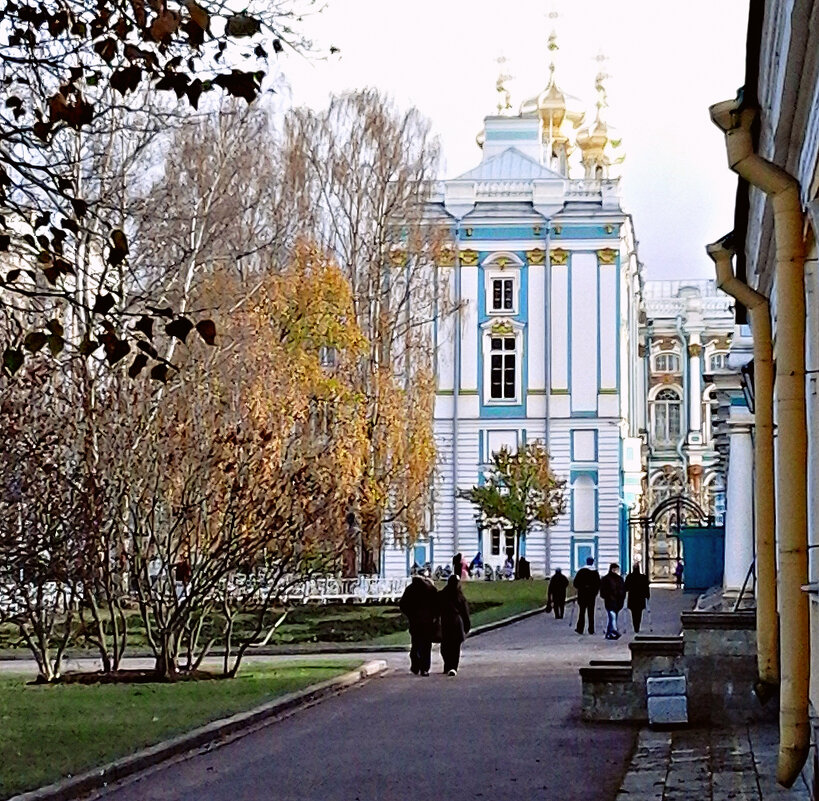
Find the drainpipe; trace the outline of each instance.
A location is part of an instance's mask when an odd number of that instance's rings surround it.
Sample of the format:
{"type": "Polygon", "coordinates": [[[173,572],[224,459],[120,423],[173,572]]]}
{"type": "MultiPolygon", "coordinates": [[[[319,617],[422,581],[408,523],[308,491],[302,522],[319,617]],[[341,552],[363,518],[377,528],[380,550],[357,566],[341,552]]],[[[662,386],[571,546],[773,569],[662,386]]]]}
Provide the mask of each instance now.
{"type": "Polygon", "coordinates": [[[455,229],[455,290],[456,298],[455,321],[454,361],[453,394],[452,450],[453,466],[453,553],[460,553],[458,502],[458,482],[457,475],[459,455],[458,444],[458,425],[459,395],[461,379],[461,348],[462,324],[461,295],[460,222],[458,218],[455,229]]]}
{"type": "Polygon", "coordinates": [[[715,263],[717,286],[748,309],[753,331],[754,379],[754,419],[755,423],[754,454],[755,538],[757,580],[756,633],[760,697],[765,697],[779,681],[778,641],[779,637],[779,623],[777,613],[774,472],[773,399],[774,375],[770,311],[768,299],[735,277],[732,265],[734,250],[732,233],[706,247],[708,254],[715,263]]]}
{"type": "Polygon", "coordinates": [[[771,197],[773,207],[776,249],[775,285],[777,318],[775,391],[774,400],[777,435],[775,443],[777,477],[776,486],[776,511],[779,548],[780,655],[781,673],[780,696],[780,740],[776,781],[789,788],[799,775],[809,753],[810,731],[808,710],[809,696],[809,602],[800,587],[808,582],[807,536],[807,436],[805,394],[805,324],[803,223],[798,181],[784,170],[754,153],[751,129],[757,110],[741,107],[741,98],[713,105],[710,109],[712,121],[724,132],[730,168],[771,197]]]}
{"type": "MultiPolygon", "coordinates": [[[[551,264],[550,256],[551,218],[545,218],[546,235],[545,240],[544,272],[545,328],[544,356],[545,418],[545,446],[551,462],[550,407],[551,379],[551,264]]],[[[547,576],[551,573],[551,529],[545,526],[546,536],[546,563],[545,567],[547,576]]]]}

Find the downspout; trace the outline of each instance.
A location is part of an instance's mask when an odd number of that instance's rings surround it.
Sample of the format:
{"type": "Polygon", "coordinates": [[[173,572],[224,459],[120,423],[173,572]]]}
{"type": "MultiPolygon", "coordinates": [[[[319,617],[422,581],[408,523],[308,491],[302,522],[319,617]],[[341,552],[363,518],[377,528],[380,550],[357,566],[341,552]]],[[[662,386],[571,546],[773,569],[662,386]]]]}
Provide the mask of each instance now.
{"type": "Polygon", "coordinates": [[[755,541],[757,577],[756,620],[757,658],[761,698],[768,694],[771,688],[780,682],[778,653],[779,623],[777,613],[774,472],[773,399],[774,371],[772,349],[772,329],[768,299],[735,277],[732,265],[734,250],[732,233],[705,248],[715,264],[717,286],[748,309],[753,331],[754,381],[754,421],[755,425],[754,448],[755,541]]]}
{"type": "Polygon", "coordinates": [[[458,444],[458,427],[459,395],[461,380],[461,342],[462,332],[461,287],[460,232],[460,219],[457,219],[455,230],[455,290],[456,298],[455,321],[454,361],[453,394],[452,450],[453,466],[453,553],[460,553],[458,501],[458,484],[457,475],[459,455],[458,444]]]}
{"type": "MultiPolygon", "coordinates": [[[[544,287],[545,336],[544,349],[545,425],[545,446],[551,461],[550,434],[551,357],[551,269],[550,248],[551,220],[546,218],[545,256],[544,261],[545,268],[544,287]]],[[[545,568],[547,576],[551,573],[551,529],[546,525],[546,563],[545,568]]]]}
{"type": "Polygon", "coordinates": [[[807,536],[807,438],[805,392],[805,324],[803,223],[798,181],[784,170],[754,153],[751,128],[757,112],[751,108],[742,108],[739,98],[710,107],[711,120],[725,133],[729,167],[771,197],[773,207],[776,250],[775,285],[777,318],[775,392],[774,403],[777,432],[775,444],[777,478],[776,485],[776,510],[779,547],[780,657],[781,673],[780,696],[780,740],[776,781],[789,788],[799,775],[809,753],[810,731],[808,710],[809,696],[809,602],[800,587],[808,582],[807,536]]]}

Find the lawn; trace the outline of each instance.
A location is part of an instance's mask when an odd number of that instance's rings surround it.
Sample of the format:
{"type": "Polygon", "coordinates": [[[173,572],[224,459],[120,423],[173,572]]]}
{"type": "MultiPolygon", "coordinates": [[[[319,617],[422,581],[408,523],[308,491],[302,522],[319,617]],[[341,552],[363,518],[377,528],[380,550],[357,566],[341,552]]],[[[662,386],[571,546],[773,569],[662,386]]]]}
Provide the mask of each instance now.
{"type": "Polygon", "coordinates": [[[18,676],[0,676],[0,799],[92,768],[208,722],[246,710],[284,694],[304,688],[351,670],[358,662],[335,660],[312,665],[304,663],[277,667],[261,664],[247,665],[237,678],[163,683],[85,685],[71,684],[48,686],[26,684],[26,678],[18,676]]]}
{"type": "MultiPolygon", "coordinates": [[[[396,604],[335,604],[306,605],[293,608],[270,642],[272,646],[285,646],[318,643],[367,643],[379,645],[408,643],[407,625],[396,604]]],[[[548,582],[544,580],[521,581],[463,581],[463,590],[470,604],[474,626],[492,622],[545,604],[548,582]]],[[[147,653],[149,649],[138,613],[130,612],[129,619],[128,654],[147,653]]],[[[10,626],[0,627],[0,650],[20,651],[19,636],[10,626]]],[[[216,619],[206,624],[202,633],[203,641],[220,630],[221,621],[216,619]]],[[[237,636],[251,621],[250,616],[241,616],[237,622],[237,636]]],[[[267,621],[271,623],[279,616],[279,611],[271,611],[267,621]]],[[[218,635],[212,652],[218,652],[221,643],[218,635]]],[[[71,654],[80,655],[80,648],[71,648],[71,654]]],[[[82,645],[82,637],[77,637],[78,645],[82,645]]]]}
{"type": "MultiPolygon", "coordinates": [[[[522,581],[464,581],[461,586],[470,606],[472,627],[475,627],[497,621],[545,605],[548,585],[548,580],[526,580],[522,581]]],[[[371,643],[384,645],[409,643],[409,638],[406,628],[406,620],[400,615],[402,625],[400,630],[374,638],[371,643]]]]}

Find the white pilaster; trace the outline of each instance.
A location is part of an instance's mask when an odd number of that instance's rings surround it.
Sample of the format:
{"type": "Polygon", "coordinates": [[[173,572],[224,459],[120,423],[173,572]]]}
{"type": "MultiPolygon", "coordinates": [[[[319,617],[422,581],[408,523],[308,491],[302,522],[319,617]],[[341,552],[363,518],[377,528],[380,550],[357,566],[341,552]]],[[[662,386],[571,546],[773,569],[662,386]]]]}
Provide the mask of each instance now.
{"type": "Polygon", "coordinates": [[[693,332],[689,336],[688,359],[689,383],[689,431],[699,433],[702,427],[702,383],[700,353],[701,349],[701,339],[699,333],[693,332]]]}
{"type": "Polygon", "coordinates": [[[739,592],[745,579],[754,556],[753,539],[753,450],[750,426],[745,422],[729,421],[729,462],[727,484],[725,535],[725,555],[724,588],[726,592],[739,592]]]}

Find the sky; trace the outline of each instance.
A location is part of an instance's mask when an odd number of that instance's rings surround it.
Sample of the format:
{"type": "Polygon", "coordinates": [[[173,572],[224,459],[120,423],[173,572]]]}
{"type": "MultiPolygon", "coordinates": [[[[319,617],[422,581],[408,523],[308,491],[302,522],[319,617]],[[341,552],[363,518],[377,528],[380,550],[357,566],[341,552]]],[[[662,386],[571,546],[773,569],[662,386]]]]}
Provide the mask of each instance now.
{"type": "Polygon", "coordinates": [[[430,121],[442,144],[444,178],[454,177],[476,165],[482,156],[474,141],[485,115],[495,113],[499,55],[507,59],[503,70],[515,77],[508,82],[514,109],[547,86],[549,61],[555,57],[557,84],[594,115],[594,78],[602,63],[606,78],[608,107],[603,112],[614,137],[621,138],[626,161],[621,165],[623,206],[632,215],[647,278],[714,277],[704,246],[731,229],[737,177],[728,170],[722,134],[709,120],[708,106],[734,96],[744,80],[747,3],[740,0],[689,0],[684,4],[665,0],[540,0],[412,0],[328,0],[325,10],[303,22],[320,53],[339,47],[340,54],[317,60],[291,55],[280,63],[289,86],[281,95],[283,103],[323,107],[331,93],[372,86],[387,92],[400,107],[416,106],[430,121]],[[546,46],[550,32],[556,31],[559,50],[552,56],[546,46]]]}

